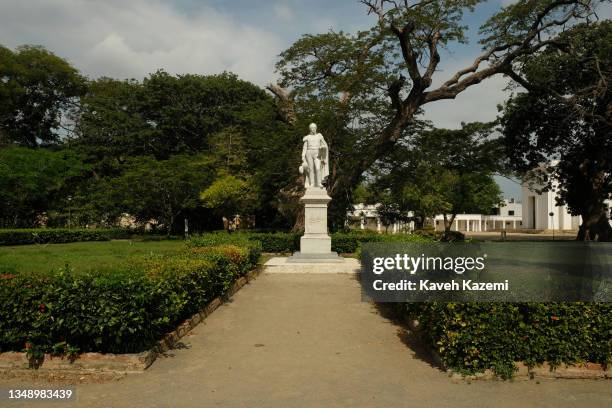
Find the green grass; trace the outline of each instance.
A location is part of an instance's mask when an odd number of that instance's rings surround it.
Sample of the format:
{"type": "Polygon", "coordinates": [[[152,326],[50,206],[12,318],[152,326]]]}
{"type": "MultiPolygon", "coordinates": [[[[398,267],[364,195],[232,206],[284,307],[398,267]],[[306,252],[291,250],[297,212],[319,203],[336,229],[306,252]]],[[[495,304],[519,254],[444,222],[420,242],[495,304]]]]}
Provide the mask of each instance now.
{"type": "Polygon", "coordinates": [[[124,266],[130,262],[152,255],[162,255],[176,252],[183,248],[184,242],[180,240],[154,241],[138,241],[119,240],[115,241],[95,242],[85,242],[62,244],[30,245],[0,247],[0,273],[43,273],[62,268],[67,264],[76,272],[85,272],[93,270],[106,270],[124,266]]]}

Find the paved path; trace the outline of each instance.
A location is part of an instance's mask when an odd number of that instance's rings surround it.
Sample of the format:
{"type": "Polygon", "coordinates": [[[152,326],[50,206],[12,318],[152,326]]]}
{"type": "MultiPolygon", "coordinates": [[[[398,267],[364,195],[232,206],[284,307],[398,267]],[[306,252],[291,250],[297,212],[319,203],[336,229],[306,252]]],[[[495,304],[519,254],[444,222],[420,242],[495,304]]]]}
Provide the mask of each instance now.
{"type": "Polygon", "coordinates": [[[361,302],[359,285],[351,275],[329,275],[267,274],[261,276],[238,292],[232,302],[221,307],[184,339],[185,347],[158,361],[145,373],[133,375],[114,383],[77,385],[78,404],[64,404],[39,403],[34,406],[85,407],[427,407],[597,407],[612,406],[612,383],[608,381],[542,380],[539,384],[534,381],[453,383],[446,375],[423,360],[404,342],[401,329],[380,315],[372,305],[361,302]]]}

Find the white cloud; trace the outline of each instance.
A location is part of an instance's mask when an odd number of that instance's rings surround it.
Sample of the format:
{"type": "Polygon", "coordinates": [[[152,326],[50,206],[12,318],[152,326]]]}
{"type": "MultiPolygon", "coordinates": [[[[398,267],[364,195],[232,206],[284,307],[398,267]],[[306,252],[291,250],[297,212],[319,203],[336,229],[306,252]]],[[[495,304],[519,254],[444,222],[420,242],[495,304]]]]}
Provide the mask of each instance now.
{"type": "Polygon", "coordinates": [[[276,17],[282,21],[287,22],[293,22],[295,18],[295,14],[292,8],[287,3],[281,2],[283,3],[278,3],[274,5],[274,13],[276,17]]]}
{"type": "Polygon", "coordinates": [[[0,36],[5,46],[14,47],[25,43],[43,45],[57,54],[67,58],[86,74],[93,77],[106,76],[122,78],[133,77],[139,79],[156,70],[162,68],[171,73],[194,73],[209,74],[229,70],[246,79],[262,85],[275,78],[273,66],[277,55],[284,45],[278,37],[263,29],[240,22],[210,7],[204,7],[190,15],[182,14],[166,3],[159,1],[133,0],[129,1],[107,0],[102,1],[62,0],[51,2],[44,0],[25,1],[3,1],[0,5],[0,36]]]}

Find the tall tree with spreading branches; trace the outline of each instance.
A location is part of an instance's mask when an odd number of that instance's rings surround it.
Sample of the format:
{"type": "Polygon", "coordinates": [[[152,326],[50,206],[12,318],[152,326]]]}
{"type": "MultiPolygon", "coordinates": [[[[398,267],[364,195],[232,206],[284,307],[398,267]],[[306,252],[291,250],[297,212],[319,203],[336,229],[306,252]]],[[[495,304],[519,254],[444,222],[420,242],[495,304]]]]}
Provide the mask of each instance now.
{"type": "Polygon", "coordinates": [[[417,117],[424,105],[437,101],[453,99],[466,90],[495,75],[509,75],[522,58],[539,53],[553,42],[551,38],[579,23],[589,22],[595,15],[595,7],[603,0],[521,0],[502,8],[480,27],[482,52],[472,63],[459,70],[436,87],[432,87],[441,59],[441,50],[453,43],[465,43],[467,27],[463,23],[464,13],[472,11],[483,0],[361,0],[367,11],[376,17],[376,22],[370,29],[353,34],[331,31],[325,34],[305,35],[281,54],[277,67],[281,78],[278,84],[270,84],[267,89],[277,97],[280,115],[289,123],[300,127],[312,119],[319,120],[320,114],[312,106],[328,111],[328,127],[320,125],[328,141],[332,154],[328,190],[337,203],[349,206],[353,189],[375,162],[389,154],[399,140],[409,136],[418,124],[417,117]]]}
{"type": "Polygon", "coordinates": [[[552,39],[553,43],[545,51],[534,57],[526,59],[510,76],[526,90],[513,95],[506,103],[500,120],[510,166],[519,174],[531,175],[542,190],[549,190],[557,183],[556,196],[557,204],[567,206],[572,215],[580,215],[583,219],[576,239],[587,240],[612,241],[612,229],[606,201],[612,198],[612,84],[612,24],[609,20],[587,25],[580,25],[552,39]]]}

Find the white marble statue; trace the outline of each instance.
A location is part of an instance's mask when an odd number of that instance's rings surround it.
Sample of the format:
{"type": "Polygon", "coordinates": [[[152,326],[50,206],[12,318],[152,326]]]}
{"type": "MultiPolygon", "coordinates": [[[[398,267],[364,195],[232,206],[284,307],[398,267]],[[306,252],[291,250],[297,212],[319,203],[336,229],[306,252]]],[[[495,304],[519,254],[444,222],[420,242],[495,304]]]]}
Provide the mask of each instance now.
{"type": "Polygon", "coordinates": [[[305,188],[314,187],[320,188],[323,187],[322,183],[329,174],[329,151],[328,146],[321,133],[317,133],[317,125],[313,122],[309,126],[310,133],[303,138],[302,164],[299,168],[300,174],[305,174],[305,188]]]}

